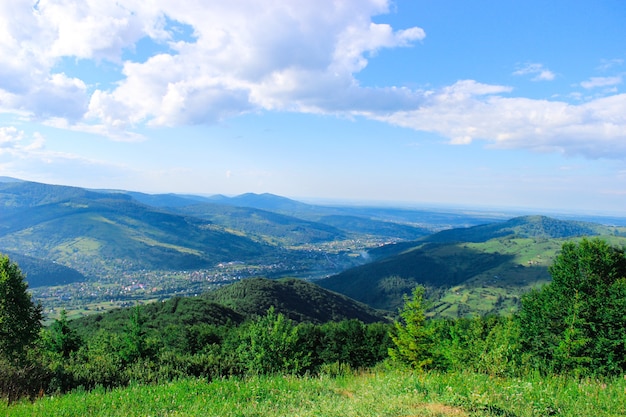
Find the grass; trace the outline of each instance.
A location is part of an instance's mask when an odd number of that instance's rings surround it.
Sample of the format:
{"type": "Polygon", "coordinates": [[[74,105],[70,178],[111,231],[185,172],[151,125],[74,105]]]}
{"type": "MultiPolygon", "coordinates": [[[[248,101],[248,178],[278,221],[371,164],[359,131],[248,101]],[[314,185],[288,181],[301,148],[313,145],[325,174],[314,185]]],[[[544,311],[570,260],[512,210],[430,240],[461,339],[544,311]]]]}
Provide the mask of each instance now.
{"type": "Polygon", "coordinates": [[[408,372],[384,370],[333,377],[328,376],[297,378],[280,376],[270,377],[261,376],[244,379],[234,378],[209,382],[199,379],[183,380],[162,385],[148,386],[136,386],[108,391],[99,389],[89,392],[75,392],[67,395],[41,398],[33,403],[24,402],[10,406],[0,405],[0,414],[8,416],[207,416],[338,416],[499,416],[512,417],[559,416],[622,416],[626,414],[626,382],[623,378],[607,381],[581,380],[560,377],[519,379],[515,378],[495,378],[480,374],[466,373],[438,373],[416,374],[408,372]]]}

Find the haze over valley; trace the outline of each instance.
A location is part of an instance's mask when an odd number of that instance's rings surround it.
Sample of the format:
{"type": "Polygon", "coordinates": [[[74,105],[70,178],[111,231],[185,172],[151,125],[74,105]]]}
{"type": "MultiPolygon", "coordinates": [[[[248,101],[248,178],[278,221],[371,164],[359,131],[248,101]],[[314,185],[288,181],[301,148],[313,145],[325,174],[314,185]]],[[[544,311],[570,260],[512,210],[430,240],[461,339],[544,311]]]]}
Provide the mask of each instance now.
{"type": "Polygon", "coordinates": [[[569,214],[560,220],[551,217],[491,211],[486,212],[452,209],[426,210],[386,207],[313,205],[270,194],[248,194],[232,197],[165,194],[153,195],[129,191],[91,190],[4,178],[0,183],[0,250],[18,262],[25,272],[35,298],[43,304],[49,317],[56,317],[61,309],[69,310],[73,316],[168,299],[175,296],[197,296],[223,285],[254,277],[275,279],[289,277],[310,281],[376,308],[392,312],[401,306],[403,297],[419,284],[426,285],[435,304],[430,314],[449,316],[509,312],[514,311],[522,293],[549,281],[547,268],[563,241],[584,236],[608,236],[612,241],[621,242],[625,232],[626,219],[595,217],[572,221],[569,214]]]}

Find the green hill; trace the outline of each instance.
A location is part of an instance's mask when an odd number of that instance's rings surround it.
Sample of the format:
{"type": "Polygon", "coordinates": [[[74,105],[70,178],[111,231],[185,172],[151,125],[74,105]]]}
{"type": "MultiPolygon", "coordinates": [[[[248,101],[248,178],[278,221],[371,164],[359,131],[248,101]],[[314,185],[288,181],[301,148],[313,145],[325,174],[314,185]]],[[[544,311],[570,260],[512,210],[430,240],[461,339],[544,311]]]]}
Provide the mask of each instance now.
{"type": "Polygon", "coordinates": [[[83,337],[101,330],[116,332],[123,330],[128,323],[132,314],[138,311],[143,323],[144,329],[155,334],[163,334],[167,331],[202,324],[219,326],[231,323],[238,324],[249,318],[265,315],[270,307],[274,307],[276,311],[297,322],[323,323],[348,319],[357,319],[365,323],[370,323],[387,321],[383,315],[369,307],[341,295],[331,292],[311,283],[295,279],[272,280],[259,278],[252,278],[222,287],[198,297],[175,297],[162,302],[156,302],[131,308],[114,309],[107,312],[94,314],[72,320],[70,325],[83,337]]]}
{"type": "Polygon", "coordinates": [[[442,231],[422,239],[426,242],[484,242],[488,240],[510,236],[521,238],[527,237],[548,239],[584,236],[619,234],[626,235],[623,228],[612,227],[594,223],[568,220],[560,220],[544,216],[535,215],[529,216],[517,217],[504,222],[482,225],[466,228],[460,228],[442,231]]]}
{"type": "Polygon", "coordinates": [[[251,278],[223,287],[202,296],[207,299],[230,308],[247,317],[253,316],[264,315],[270,307],[274,307],[277,313],[282,313],[287,317],[298,322],[304,321],[318,323],[348,319],[358,319],[365,323],[376,322],[386,320],[380,313],[365,305],[354,301],[345,296],[331,292],[311,283],[302,280],[290,278],[278,280],[272,280],[260,278],[251,278]]]}
{"type": "Polygon", "coordinates": [[[444,231],[411,243],[407,242],[371,251],[375,261],[316,282],[321,286],[348,296],[378,309],[395,310],[402,305],[404,295],[409,293],[418,284],[425,285],[429,291],[429,297],[432,302],[431,314],[449,316],[461,316],[472,313],[506,312],[516,308],[520,295],[532,287],[549,281],[548,267],[564,240],[584,236],[606,236],[626,242],[624,229],[574,221],[562,221],[539,216],[526,216],[499,223],[444,231]]]}
{"type": "Polygon", "coordinates": [[[118,332],[122,330],[128,325],[131,315],[138,311],[146,331],[162,335],[173,329],[179,330],[185,327],[203,324],[218,326],[231,323],[236,324],[242,323],[245,317],[229,308],[210,301],[201,297],[175,297],[163,302],[156,302],[133,308],[123,308],[111,310],[107,312],[90,315],[76,319],[70,322],[72,328],[76,330],[79,335],[86,338],[100,330],[105,330],[109,332],[118,332]]]}
{"type": "Polygon", "coordinates": [[[84,275],[77,271],[57,263],[7,251],[0,250],[0,253],[8,256],[11,260],[19,265],[21,271],[25,274],[26,280],[30,288],[35,288],[43,286],[62,285],[78,282],[82,282],[86,279],[84,275]]]}
{"type": "Polygon", "coordinates": [[[67,187],[48,186],[35,183],[16,183],[0,184],[0,206],[20,208],[15,210],[3,211],[4,215],[0,217],[0,248],[13,252],[53,261],[75,268],[88,275],[95,276],[121,268],[125,271],[143,269],[179,270],[211,266],[220,261],[244,260],[270,253],[273,249],[243,236],[229,232],[223,228],[193,217],[173,214],[138,203],[127,195],[100,193],[67,187]]]}
{"type": "Polygon", "coordinates": [[[215,204],[195,204],[176,208],[177,212],[203,219],[230,229],[244,232],[250,236],[255,236],[257,239],[279,244],[294,245],[323,242],[346,239],[348,233],[335,227],[321,223],[305,220],[282,214],[254,208],[215,204]]]}

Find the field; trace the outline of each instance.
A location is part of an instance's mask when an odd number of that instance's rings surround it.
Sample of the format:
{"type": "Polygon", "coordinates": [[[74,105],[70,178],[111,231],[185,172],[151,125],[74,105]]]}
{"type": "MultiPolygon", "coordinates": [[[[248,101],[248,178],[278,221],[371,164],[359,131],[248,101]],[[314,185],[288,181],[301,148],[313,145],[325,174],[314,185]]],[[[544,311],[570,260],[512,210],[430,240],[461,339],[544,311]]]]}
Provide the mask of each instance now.
{"type": "Polygon", "coordinates": [[[233,378],[209,382],[199,379],[189,379],[162,385],[146,386],[135,385],[127,388],[108,391],[97,389],[91,392],[75,392],[64,396],[44,397],[32,403],[26,401],[10,406],[0,405],[0,414],[8,416],[203,416],[338,416],[495,416],[518,417],[545,416],[622,416],[626,414],[626,380],[621,378],[603,381],[587,379],[578,380],[560,377],[536,378],[496,378],[481,374],[467,373],[434,373],[416,374],[406,371],[380,369],[364,373],[341,372],[333,377],[327,374],[316,377],[261,376],[244,379],[233,378]]]}

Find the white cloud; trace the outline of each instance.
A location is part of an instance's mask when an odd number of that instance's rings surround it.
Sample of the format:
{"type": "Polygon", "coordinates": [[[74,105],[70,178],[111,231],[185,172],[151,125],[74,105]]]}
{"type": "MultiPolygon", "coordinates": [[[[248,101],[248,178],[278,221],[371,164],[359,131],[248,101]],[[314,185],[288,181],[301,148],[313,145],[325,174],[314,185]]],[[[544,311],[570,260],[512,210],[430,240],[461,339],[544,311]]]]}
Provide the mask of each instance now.
{"type": "Polygon", "coordinates": [[[588,81],[581,82],[581,86],[586,89],[591,89],[601,87],[608,87],[615,86],[621,84],[623,80],[621,76],[613,76],[611,77],[591,77],[588,81]]]}
{"type": "Polygon", "coordinates": [[[544,68],[543,64],[533,63],[526,63],[512,74],[517,76],[530,75],[534,75],[531,81],[551,81],[555,79],[555,74],[551,71],[545,68],[544,68]]]}
{"type": "Polygon", "coordinates": [[[112,183],[120,185],[129,179],[140,175],[135,168],[113,163],[87,158],[72,153],[55,151],[45,148],[46,141],[44,136],[38,132],[29,134],[13,126],[0,127],[0,175],[20,178],[49,183],[68,183],[68,177],[73,185],[86,186],[93,186],[98,185],[110,187],[112,183]],[[80,176],[76,177],[76,172],[81,172],[80,176]]]}
{"type": "MultiPolygon", "coordinates": [[[[372,17],[389,12],[390,0],[302,0],[294,3],[281,0],[235,0],[209,3],[198,0],[128,0],[121,2],[94,0],[40,0],[34,9],[32,0],[0,1],[0,112],[12,111],[56,127],[105,135],[117,140],[143,140],[142,136],[132,132],[138,127],[212,123],[247,112],[271,110],[368,117],[413,129],[439,133],[459,145],[482,139],[496,146],[619,158],[626,154],[625,94],[616,94],[574,105],[564,102],[511,97],[512,88],[467,80],[429,91],[419,91],[400,86],[373,88],[361,86],[355,77],[381,49],[411,46],[425,38],[425,32],[419,27],[397,30],[386,24],[374,23],[372,17]],[[112,87],[90,86],[76,75],[67,75],[59,64],[68,58],[75,60],[111,61],[120,68],[122,79],[112,87]],[[146,37],[161,45],[158,52],[131,61],[125,53],[146,37]],[[191,36],[180,36],[179,27],[190,30],[191,36]]],[[[540,63],[521,64],[513,75],[530,77],[536,81],[555,80],[555,74],[540,63]]],[[[584,88],[611,87],[621,83],[622,77],[600,77],[580,83],[584,88]]]]}
{"type": "Polygon", "coordinates": [[[27,136],[24,131],[19,130],[13,126],[8,126],[4,127],[0,127],[0,156],[12,158],[23,158],[31,153],[40,151],[43,148],[45,140],[39,133],[35,133],[31,138],[27,136]]]}
{"type": "Polygon", "coordinates": [[[0,127],[0,149],[5,149],[12,148],[16,147],[17,144],[22,141],[24,136],[24,132],[18,130],[12,126],[7,127],[0,127]]]}
{"type": "Polygon", "coordinates": [[[392,115],[376,118],[390,123],[418,130],[434,132],[451,139],[453,144],[465,144],[475,140],[483,140],[495,147],[506,148],[520,148],[543,152],[557,152],[570,155],[581,155],[591,158],[626,158],[626,93],[597,99],[578,105],[572,105],[565,102],[529,99],[514,97],[504,97],[498,92],[506,92],[506,87],[492,86],[491,94],[488,87],[471,81],[464,81],[431,94],[427,103],[416,110],[398,112],[392,115]]]}
{"type": "Polygon", "coordinates": [[[97,91],[91,101],[90,113],[109,123],[124,125],[147,122],[153,125],[172,125],[194,123],[210,123],[257,109],[271,109],[318,112],[349,110],[352,106],[378,102],[374,100],[363,101],[363,96],[380,95],[386,103],[388,96],[397,96],[396,101],[403,102],[407,93],[399,89],[365,90],[358,86],[352,75],[367,66],[367,54],[373,54],[382,48],[409,46],[426,35],[417,27],[395,32],[389,25],[372,23],[371,15],[386,12],[386,1],[351,1],[338,2],[303,1],[294,6],[282,1],[236,2],[220,5],[215,9],[199,8],[192,2],[185,2],[164,12],[173,19],[191,25],[196,33],[197,40],[193,43],[179,42],[174,45],[178,53],[156,55],[144,63],[124,63],[125,80],[113,91],[97,91]],[[126,107],[126,111],[117,110],[126,107]]]}
{"type": "MultiPolygon", "coordinates": [[[[348,106],[376,93],[359,89],[352,75],[366,67],[368,57],[383,48],[404,47],[424,38],[424,31],[416,27],[395,31],[389,25],[372,23],[372,16],[388,12],[389,0],[302,1],[291,3],[278,0],[239,0],[208,5],[197,0],[181,0],[174,3],[167,0],[108,2],[97,0],[39,0],[34,8],[31,0],[17,0],[0,4],[0,93],[14,100],[4,100],[2,107],[26,111],[39,118],[63,117],[76,121],[82,115],[88,120],[110,126],[111,130],[125,130],[144,123],[155,125],[174,125],[192,123],[210,123],[235,115],[263,108],[324,110],[323,105],[328,104],[335,108],[348,106]],[[85,90],[76,84],[56,82],[66,75],[52,73],[60,59],[69,57],[78,60],[108,60],[123,65],[124,79],[112,90],[102,89],[94,91],[86,104],[85,90]],[[164,44],[165,50],[143,62],[123,61],[124,51],[133,49],[138,41],[145,37],[164,44]],[[177,22],[193,30],[193,39],[180,39],[170,22],[177,22]],[[302,88],[301,83],[326,89],[302,88]],[[342,104],[333,104],[333,96],[342,104]]],[[[383,98],[398,94],[402,101],[407,92],[391,88],[381,91],[383,98]]]]}

